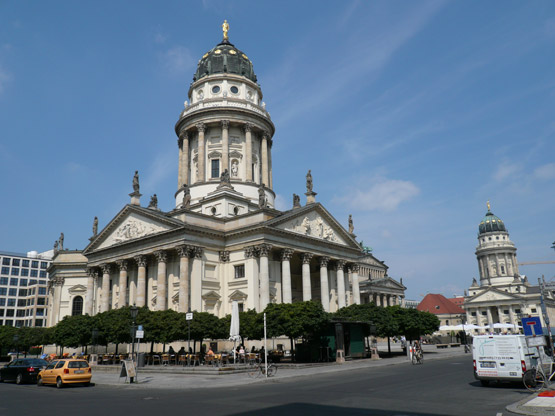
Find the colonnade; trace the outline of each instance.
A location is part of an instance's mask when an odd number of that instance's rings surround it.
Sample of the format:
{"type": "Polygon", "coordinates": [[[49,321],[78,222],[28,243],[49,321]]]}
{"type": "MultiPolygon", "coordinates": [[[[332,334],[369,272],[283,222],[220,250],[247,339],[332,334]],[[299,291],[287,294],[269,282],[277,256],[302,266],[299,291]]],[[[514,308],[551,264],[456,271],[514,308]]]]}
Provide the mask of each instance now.
{"type": "Polygon", "coordinates": [[[381,293],[369,293],[369,300],[374,302],[375,305],[384,307],[389,306],[402,305],[403,296],[391,294],[381,293]]]}
{"type": "MultiPolygon", "coordinates": [[[[188,130],[184,130],[180,133],[178,141],[179,152],[178,187],[181,188],[184,184],[192,185],[191,181],[192,157],[190,141],[195,136],[195,131],[192,129],[188,130]]],[[[261,173],[259,182],[272,190],[273,184],[271,170],[271,154],[270,150],[272,145],[271,135],[269,131],[263,130],[259,132],[261,173]]],[[[197,164],[198,172],[195,183],[207,182],[206,173],[207,168],[206,165],[207,158],[206,151],[207,146],[205,134],[208,128],[213,128],[213,124],[199,123],[195,125],[197,139],[197,164]]],[[[234,179],[245,178],[246,182],[254,182],[253,171],[252,167],[253,163],[253,133],[255,129],[254,125],[250,123],[240,123],[243,131],[245,139],[243,173],[234,179]]],[[[230,120],[222,120],[218,122],[221,129],[221,169],[222,173],[226,169],[231,172],[230,159],[230,145],[229,136],[230,120]]]]}
{"type": "Polygon", "coordinates": [[[473,307],[466,308],[466,322],[475,324],[479,326],[486,326],[497,323],[506,323],[507,317],[510,324],[514,325],[518,323],[518,318],[515,309],[520,309],[521,305],[491,305],[493,306],[473,307]],[[496,312],[498,317],[497,322],[494,320],[492,312],[496,312]],[[475,316],[471,315],[475,312],[475,316]],[[508,311],[508,316],[505,312],[508,311]]]}
{"type": "Polygon", "coordinates": [[[515,252],[497,252],[496,253],[478,256],[478,259],[480,274],[483,279],[491,277],[506,276],[513,276],[518,273],[518,265],[515,252]],[[504,265],[505,269],[504,271],[500,270],[502,265],[504,265]],[[491,267],[493,263],[494,267],[491,267]]]}

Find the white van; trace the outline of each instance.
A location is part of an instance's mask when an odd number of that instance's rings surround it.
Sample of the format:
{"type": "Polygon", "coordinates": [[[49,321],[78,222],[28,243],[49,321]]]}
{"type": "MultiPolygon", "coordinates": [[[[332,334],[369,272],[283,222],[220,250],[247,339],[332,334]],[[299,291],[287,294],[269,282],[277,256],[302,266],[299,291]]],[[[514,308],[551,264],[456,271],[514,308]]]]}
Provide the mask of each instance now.
{"type": "MultiPolygon", "coordinates": [[[[533,362],[533,357],[537,355],[537,348],[527,348],[526,339],[524,335],[482,335],[473,337],[473,344],[472,349],[473,353],[474,375],[484,386],[488,385],[490,381],[521,381],[524,372],[532,367],[533,362]]],[[[544,363],[550,362],[550,357],[546,356],[542,346],[539,352],[544,363]]]]}

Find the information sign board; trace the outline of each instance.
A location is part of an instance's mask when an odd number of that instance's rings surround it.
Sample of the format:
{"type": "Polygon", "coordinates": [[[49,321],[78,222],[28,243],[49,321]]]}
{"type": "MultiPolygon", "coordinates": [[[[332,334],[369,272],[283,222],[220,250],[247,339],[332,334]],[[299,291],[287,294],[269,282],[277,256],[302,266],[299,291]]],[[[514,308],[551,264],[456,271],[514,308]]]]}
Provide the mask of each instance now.
{"type": "Polygon", "coordinates": [[[137,339],[141,339],[144,338],[144,330],[137,330],[135,336],[137,339]]]}
{"type": "Polygon", "coordinates": [[[530,336],[539,336],[543,335],[543,330],[541,324],[540,317],[530,317],[528,318],[522,318],[522,324],[525,335],[530,336]]]}
{"type": "Polygon", "coordinates": [[[191,313],[186,313],[186,320],[189,321],[189,320],[193,320],[193,313],[189,312],[191,313]]]}
{"type": "Polygon", "coordinates": [[[120,363],[122,363],[120,374],[120,377],[127,377],[132,378],[136,377],[136,371],[134,363],[132,360],[124,360],[120,363]]]}

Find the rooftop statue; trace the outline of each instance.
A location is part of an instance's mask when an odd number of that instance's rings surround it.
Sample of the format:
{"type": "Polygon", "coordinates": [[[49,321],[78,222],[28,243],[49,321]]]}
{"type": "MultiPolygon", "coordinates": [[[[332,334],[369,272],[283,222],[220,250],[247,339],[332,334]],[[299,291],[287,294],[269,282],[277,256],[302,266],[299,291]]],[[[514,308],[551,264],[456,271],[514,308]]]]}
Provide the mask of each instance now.
{"type": "Polygon", "coordinates": [[[349,213],[348,225],[349,229],[349,233],[352,234],[353,234],[354,230],[354,226],[351,213],[350,215],[349,213]]]}
{"type": "Polygon", "coordinates": [[[157,209],[158,207],[158,202],[157,195],[155,194],[151,197],[150,204],[149,202],[148,208],[153,208],[157,209]]]}
{"type": "Polygon", "coordinates": [[[133,188],[134,192],[138,193],[140,189],[139,180],[138,170],[137,172],[136,170],[133,179],[133,188]]]}
{"type": "Polygon", "coordinates": [[[258,189],[259,200],[258,204],[259,208],[263,208],[266,207],[266,196],[264,188],[264,184],[261,184],[258,189]]]}
{"type": "Polygon", "coordinates": [[[95,215],[93,223],[93,236],[96,236],[98,231],[98,219],[95,215]]]}
{"type": "Polygon", "coordinates": [[[59,250],[63,250],[64,244],[64,233],[62,232],[58,241],[59,243],[59,250]]]}
{"type": "Polygon", "coordinates": [[[189,208],[190,204],[191,197],[190,194],[190,190],[187,184],[183,184],[182,189],[183,187],[183,195],[182,208],[189,208]]]}
{"type": "Polygon", "coordinates": [[[227,20],[224,20],[224,23],[222,25],[223,34],[223,38],[224,40],[228,40],[229,38],[228,39],[229,23],[228,25],[227,20]]]}
{"type": "Polygon", "coordinates": [[[309,170],[306,176],[306,184],[307,192],[312,192],[313,188],[313,181],[311,173],[311,170],[309,170]]]}
{"type": "Polygon", "coordinates": [[[293,196],[293,208],[297,208],[301,207],[300,202],[300,196],[294,193],[293,196]]]}
{"type": "Polygon", "coordinates": [[[222,173],[220,177],[220,182],[223,183],[230,184],[230,175],[228,169],[225,169],[222,173]]]}

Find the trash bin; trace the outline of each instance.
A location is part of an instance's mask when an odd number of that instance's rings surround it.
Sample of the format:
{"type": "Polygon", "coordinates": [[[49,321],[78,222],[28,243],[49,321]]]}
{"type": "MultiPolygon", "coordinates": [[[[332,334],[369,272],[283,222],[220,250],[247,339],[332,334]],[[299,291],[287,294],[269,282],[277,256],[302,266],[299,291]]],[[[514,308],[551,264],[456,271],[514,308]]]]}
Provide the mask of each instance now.
{"type": "Polygon", "coordinates": [[[137,367],[141,368],[145,366],[145,353],[139,353],[137,359],[137,367]]]}

